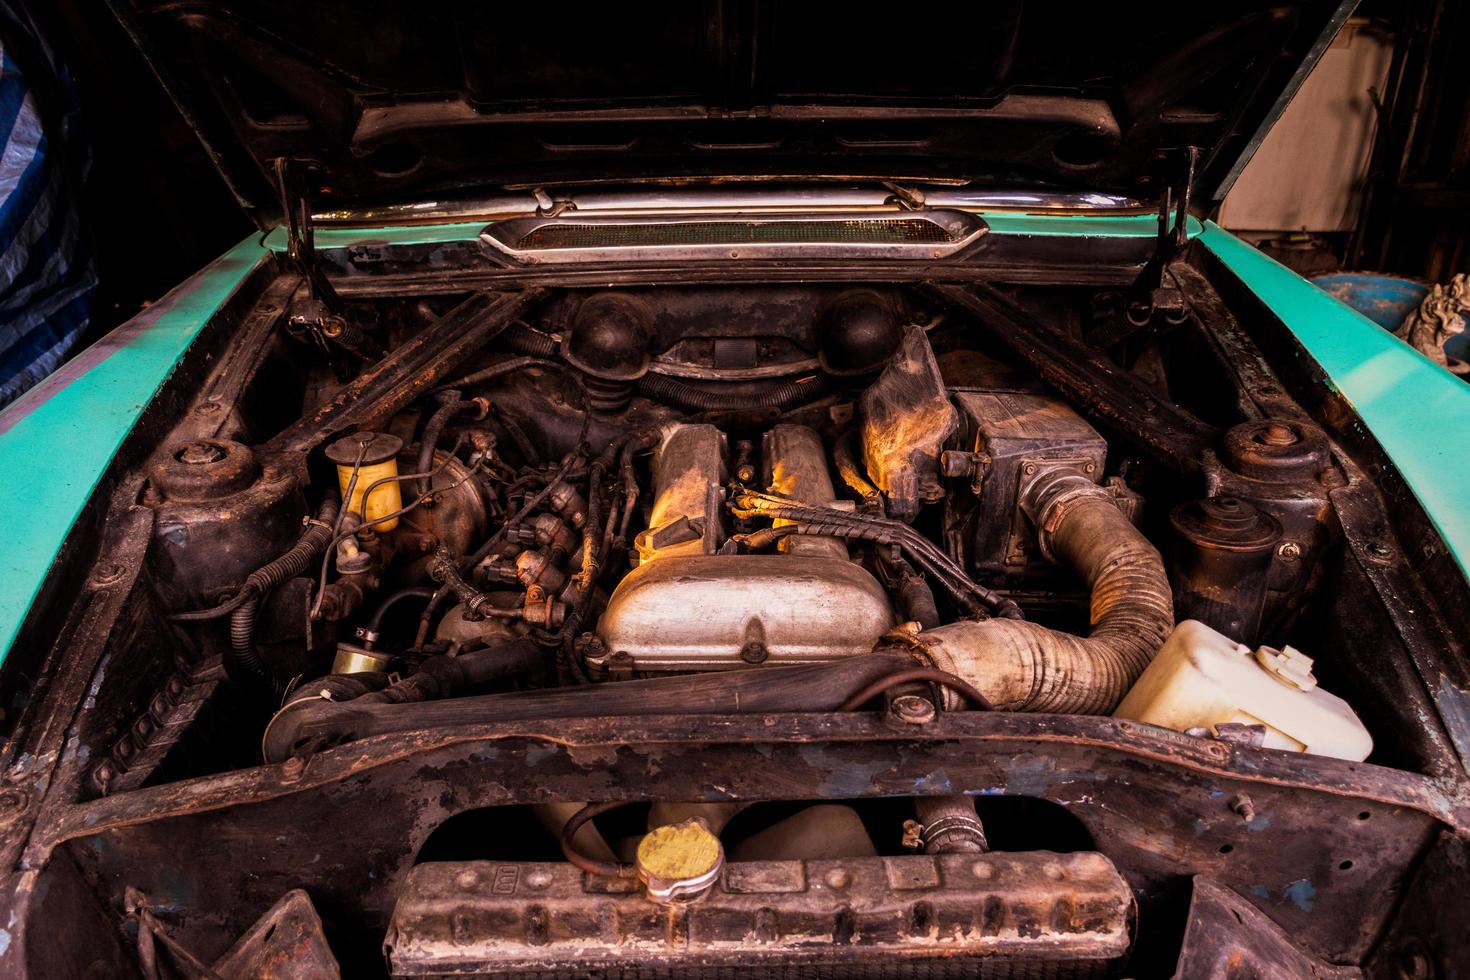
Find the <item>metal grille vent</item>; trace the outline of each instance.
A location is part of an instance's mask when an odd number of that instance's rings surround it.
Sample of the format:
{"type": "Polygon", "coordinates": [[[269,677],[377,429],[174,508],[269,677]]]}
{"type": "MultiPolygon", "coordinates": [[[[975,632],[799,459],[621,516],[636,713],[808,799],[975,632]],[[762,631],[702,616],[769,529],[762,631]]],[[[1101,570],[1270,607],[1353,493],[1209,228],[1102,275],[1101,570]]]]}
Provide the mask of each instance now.
{"type": "Polygon", "coordinates": [[[538,263],[837,258],[900,259],[937,259],[958,253],[973,244],[989,228],[979,215],[947,209],[932,209],[924,212],[726,213],[647,215],[579,214],[510,218],[491,224],[480,235],[485,247],[515,262],[538,263]]]}
{"type": "Polygon", "coordinates": [[[790,245],[815,244],[924,245],[947,245],[958,241],[958,237],[936,222],[917,217],[867,220],[718,221],[627,224],[549,224],[534,228],[515,242],[515,250],[534,250],[576,248],[617,248],[715,245],[790,245]]]}

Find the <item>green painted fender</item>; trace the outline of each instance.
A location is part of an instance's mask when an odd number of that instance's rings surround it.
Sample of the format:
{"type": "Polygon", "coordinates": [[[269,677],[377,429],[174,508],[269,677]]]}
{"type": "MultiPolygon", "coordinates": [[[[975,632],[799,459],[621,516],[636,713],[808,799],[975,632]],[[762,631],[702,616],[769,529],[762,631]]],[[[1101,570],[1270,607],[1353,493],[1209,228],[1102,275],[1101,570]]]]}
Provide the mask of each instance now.
{"type": "Polygon", "coordinates": [[[1210,250],[1276,314],[1320,367],[1328,381],[1360,417],[1421,504],[1464,573],[1470,576],[1470,454],[1465,448],[1470,435],[1470,386],[1367,318],[1210,221],[1197,241],[1210,250]]]}
{"type": "Polygon", "coordinates": [[[0,471],[12,474],[0,530],[0,663],[11,648],[22,623],[62,545],[122,443],[203,328],[267,254],[253,235],[70,361],[0,413],[0,471]]]}

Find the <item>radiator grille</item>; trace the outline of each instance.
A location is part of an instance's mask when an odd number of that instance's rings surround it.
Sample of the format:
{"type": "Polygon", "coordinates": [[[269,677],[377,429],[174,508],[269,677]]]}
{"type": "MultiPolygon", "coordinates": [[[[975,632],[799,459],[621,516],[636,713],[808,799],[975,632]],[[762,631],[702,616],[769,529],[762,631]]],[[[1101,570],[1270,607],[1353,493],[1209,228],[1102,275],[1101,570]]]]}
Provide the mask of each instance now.
{"type": "Polygon", "coordinates": [[[985,958],[963,958],[879,962],[834,958],[826,962],[783,963],[775,962],[746,965],[719,965],[683,966],[660,964],[548,970],[464,974],[456,973],[456,977],[495,980],[585,980],[591,976],[601,980],[776,980],[1103,980],[1113,972],[1108,964],[1095,961],[1008,961],[985,958]]]}

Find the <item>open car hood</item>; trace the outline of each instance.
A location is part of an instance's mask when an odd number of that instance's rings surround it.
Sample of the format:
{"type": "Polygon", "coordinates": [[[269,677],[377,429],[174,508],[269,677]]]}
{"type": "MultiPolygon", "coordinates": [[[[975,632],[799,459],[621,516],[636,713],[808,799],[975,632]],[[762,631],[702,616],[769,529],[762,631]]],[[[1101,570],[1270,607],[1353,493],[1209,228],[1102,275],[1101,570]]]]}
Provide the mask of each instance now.
{"type": "Polygon", "coordinates": [[[1024,0],[866,9],[758,2],[665,3],[649,6],[443,3],[390,4],[319,0],[110,0],[207,146],[241,202],[265,225],[280,218],[274,160],[285,158],[307,175],[314,205],[340,209],[476,193],[508,186],[683,179],[895,179],[1155,196],[1160,151],[1197,146],[1196,200],[1219,199],[1351,9],[1354,0],[1093,4],[1024,0]]]}

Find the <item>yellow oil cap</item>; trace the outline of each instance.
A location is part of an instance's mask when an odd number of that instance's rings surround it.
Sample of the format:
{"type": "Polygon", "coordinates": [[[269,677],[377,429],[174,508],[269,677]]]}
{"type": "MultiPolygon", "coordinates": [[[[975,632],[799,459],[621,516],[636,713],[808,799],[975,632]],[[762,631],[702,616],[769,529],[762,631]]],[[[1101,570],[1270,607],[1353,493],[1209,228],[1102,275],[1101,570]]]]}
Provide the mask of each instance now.
{"type": "Polygon", "coordinates": [[[637,870],[650,898],[662,902],[687,901],[705,893],[718,879],[723,869],[724,855],[720,840],[700,818],[691,818],[678,823],[658,827],[642,838],[637,849],[637,870]]]}
{"type": "Polygon", "coordinates": [[[369,500],[363,498],[377,481],[398,475],[397,458],[402,449],[402,439],[387,433],[358,432],[336,440],[325,449],[325,454],[336,466],[340,491],[346,499],[355,466],[357,470],[357,478],[350,499],[344,501],[344,508],[359,515],[373,532],[384,533],[393,530],[399,524],[396,517],[374,524],[386,515],[394,513],[403,508],[399,481],[383,483],[373,490],[369,500]]]}

